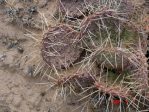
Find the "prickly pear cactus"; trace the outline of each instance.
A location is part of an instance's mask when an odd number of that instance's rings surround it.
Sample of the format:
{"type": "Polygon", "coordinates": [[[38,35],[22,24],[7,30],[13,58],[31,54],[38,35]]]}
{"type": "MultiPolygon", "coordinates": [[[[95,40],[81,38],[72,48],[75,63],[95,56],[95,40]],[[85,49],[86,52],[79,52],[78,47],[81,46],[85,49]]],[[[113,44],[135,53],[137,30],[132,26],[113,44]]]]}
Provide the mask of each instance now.
{"type": "Polygon", "coordinates": [[[44,35],[42,43],[42,55],[43,59],[51,69],[54,67],[55,71],[55,75],[50,76],[52,80],[52,88],[60,89],[60,94],[66,98],[67,94],[75,93],[75,96],[81,98],[77,101],[81,102],[89,102],[88,108],[94,112],[114,112],[116,111],[121,112],[125,112],[142,111],[148,109],[149,103],[147,94],[149,90],[148,85],[148,68],[147,59],[145,55],[147,51],[147,36],[144,31],[133,22],[128,19],[133,11],[134,10],[128,11],[132,8],[132,4],[126,0],[116,0],[113,2],[110,0],[99,0],[97,5],[96,1],[74,1],[60,0],[60,10],[68,16],[77,17],[83,14],[83,18],[79,18],[79,23],[76,30],[73,29],[76,27],[73,23],[69,27],[67,23],[48,28],[48,31],[44,35]],[[90,4],[92,9],[86,16],[83,10],[82,5],[90,4]],[[70,72],[73,68],[76,68],[72,75],[70,72]],[[65,73],[60,72],[61,69],[64,69],[65,73]],[[74,9],[77,4],[78,6],[78,10],[74,9]],[[82,10],[82,13],[77,12],[82,10]],[[126,12],[126,15],[122,14],[126,12]]]}
{"type": "Polygon", "coordinates": [[[67,25],[59,25],[55,27],[50,27],[48,31],[45,34],[43,40],[42,55],[44,60],[49,66],[54,67],[58,69],[67,68],[72,64],[79,58],[82,51],[83,50],[79,47],[79,43],[77,41],[77,31],[74,30],[67,25]]]}

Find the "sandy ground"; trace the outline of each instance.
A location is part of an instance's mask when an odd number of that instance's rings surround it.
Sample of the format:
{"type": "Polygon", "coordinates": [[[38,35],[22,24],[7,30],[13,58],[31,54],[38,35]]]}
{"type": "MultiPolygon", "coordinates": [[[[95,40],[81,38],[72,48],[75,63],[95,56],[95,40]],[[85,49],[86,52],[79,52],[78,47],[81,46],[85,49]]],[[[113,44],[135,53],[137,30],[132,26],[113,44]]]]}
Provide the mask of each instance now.
{"type": "MultiPolygon", "coordinates": [[[[7,16],[6,11],[8,6],[1,6],[0,4],[0,112],[55,112],[56,108],[58,112],[70,112],[70,110],[72,110],[71,106],[67,107],[65,104],[61,105],[64,108],[58,109],[58,104],[59,106],[61,102],[59,101],[54,104],[52,100],[53,95],[53,91],[49,92],[49,91],[45,92],[48,88],[48,84],[40,84],[49,82],[47,80],[43,80],[38,76],[34,77],[33,74],[34,75],[38,74],[38,75],[42,74],[43,72],[40,73],[37,71],[44,67],[42,60],[40,56],[40,43],[44,29],[40,23],[38,23],[38,18],[40,21],[40,19],[45,17],[46,18],[45,23],[47,25],[51,25],[49,26],[56,24],[56,22],[52,20],[52,15],[53,15],[56,9],[56,0],[49,0],[48,5],[47,3],[44,7],[44,2],[45,4],[47,0],[39,0],[39,3],[37,3],[40,8],[39,7],[39,12],[40,12],[37,17],[37,23],[30,28],[22,27],[21,23],[15,24],[11,24],[9,19],[11,19],[7,16]]],[[[16,0],[15,4],[12,1],[14,0],[7,0],[11,2],[10,3],[9,5],[14,5],[14,7],[24,7],[24,5],[16,0]]]]}
{"type": "MultiPolygon", "coordinates": [[[[42,83],[41,78],[32,77],[33,73],[33,66],[36,67],[38,63],[39,65],[40,58],[38,58],[40,53],[40,46],[39,46],[37,41],[40,41],[42,38],[42,30],[39,30],[43,28],[41,27],[43,26],[39,25],[39,29],[36,29],[36,27],[32,28],[24,28],[23,29],[21,25],[13,24],[9,23],[9,17],[7,17],[6,12],[8,6],[0,6],[0,83],[1,81],[0,88],[0,112],[51,112],[50,106],[52,105],[51,102],[51,96],[53,96],[44,91],[49,87],[39,84],[36,83],[42,83]],[[35,34],[35,39],[31,38],[25,35],[30,35],[35,34]],[[41,36],[36,36],[39,35],[41,36]]],[[[44,15],[47,19],[51,20],[51,15],[54,11],[56,7],[55,4],[55,0],[51,0],[44,8],[39,9],[40,13],[40,17],[44,11],[44,15]]],[[[22,3],[21,3],[16,0],[16,5],[14,2],[14,7],[23,7],[22,3]]],[[[39,6],[43,4],[47,0],[41,0],[38,4],[39,6]]],[[[12,0],[10,0],[9,3],[13,5],[12,0]]],[[[50,25],[52,25],[52,21],[48,21],[50,25]]]]}

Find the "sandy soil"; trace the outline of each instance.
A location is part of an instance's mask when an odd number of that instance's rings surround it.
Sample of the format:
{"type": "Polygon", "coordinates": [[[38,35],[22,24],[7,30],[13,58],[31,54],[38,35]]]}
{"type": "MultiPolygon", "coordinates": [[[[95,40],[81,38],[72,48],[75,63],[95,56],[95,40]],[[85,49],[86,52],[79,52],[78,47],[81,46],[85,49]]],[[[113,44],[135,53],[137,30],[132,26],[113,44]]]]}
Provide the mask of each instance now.
{"type": "MultiPolygon", "coordinates": [[[[42,81],[40,75],[44,73],[43,72],[39,72],[44,65],[40,56],[40,43],[44,29],[44,28],[40,22],[41,17],[43,21],[46,17],[46,19],[43,24],[46,24],[44,26],[48,25],[52,26],[57,23],[52,18],[52,16],[56,10],[56,0],[39,0],[37,3],[35,2],[39,9],[38,8],[39,12],[38,15],[35,15],[36,19],[36,24],[32,25],[31,28],[25,27],[20,23],[17,24],[13,23],[15,24],[10,23],[10,19],[6,13],[6,11],[9,6],[25,8],[25,6],[31,6],[34,4],[23,4],[17,0],[13,3],[13,0],[6,0],[11,4],[4,6],[0,5],[0,84],[0,112],[56,112],[54,111],[61,112],[70,112],[71,109],[72,111],[72,106],[74,107],[73,105],[69,106],[66,106],[66,104],[61,105],[63,108],[58,109],[58,105],[62,104],[61,103],[60,100],[54,104],[53,100],[52,99],[53,95],[53,91],[50,92],[45,90],[49,89],[48,88],[48,84],[40,84],[43,83],[48,83],[48,81],[43,79],[42,81]],[[46,3],[45,5],[46,1],[50,1],[46,3]]],[[[34,1],[38,1],[38,0],[34,0],[34,1]]]]}
{"type": "MultiPolygon", "coordinates": [[[[34,26],[32,27],[34,28],[26,28],[21,26],[21,24],[18,25],[9,23],[9,18],[6,14],[6,12],[8,5],[6,6],[0,6],[0,83],[1,81],[0,88],[0,112],[52,112],[50,111],[51,101],[51,95],[45,91],[48,87],[44,85],[38,84],[36,83],[42,83],[41,78],[33,77],[33,72],[34,68],[36,68],[40,61],[40,50],[40,46],[39,46],[37,41],[40,41],[42,38],[42,26],[38,25],[39,29],[34,26]],[[35,39],[28,37],[33,34],[35,34],[35,39]]],[[[51,21],[51,16],[55,10],[56,6],[55,0],[51,0],[44,8],[39,8],[39,11],[42,16],[43,12],[44,12],[45,16],[49,21],[48,21],[50,26],[54,23],[52,22],[51,21]]],[[[11,0],[9,0],[10,5],[14,4],[13,5],[13,7],[23,7],[24,9],[24,4],[16,0],[13,4],[11,0]]],[[[40,1],[37,5],[41,6],[47,1],[45,0],[40,0],[40,1]]]]}

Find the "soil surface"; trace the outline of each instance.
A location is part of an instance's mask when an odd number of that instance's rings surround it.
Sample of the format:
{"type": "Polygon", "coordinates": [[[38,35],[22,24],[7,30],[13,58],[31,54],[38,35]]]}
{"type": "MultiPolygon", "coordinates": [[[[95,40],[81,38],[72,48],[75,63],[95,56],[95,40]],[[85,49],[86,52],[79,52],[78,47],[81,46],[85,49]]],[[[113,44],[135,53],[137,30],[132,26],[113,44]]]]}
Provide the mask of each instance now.
{"type": "MultiPolygon", "coordinates": [[[[0,5],[0,83],[1,81],[0,88],[0,112],[52,112],[53,107],[54,108],[52,100],[51,102],[52,92],[45,92],[48,88],[48,86],[44,84],[36,84],[39,83],[48,82],[46,81],[41,81],[41,78],[33,77],[35,76],[32,75],[37,73],[33,72],[39,63],[40,64],[41,59],[40,56],[40,46],[38,42],[36,42],[42,40],[42,33],[43,29],[41,25],[35,24],[38,26],[25,27],[27,26],[22,26],[23,24],[18,21],[18,25],[17,23],[11,23],[10,21],[10,17],[6,14],[9,7],[16,8],[20,7],[23,8],[30,3],[26,0],[14,0],[16,1],[8,0],[8,3],[0,5]]],[[[37,15],[36,13],[37,18],[36,21],[39,17],[39,19],[43,16],[48,19],[48,25],[53,25],[52,19],[52,15],[56,9],[56,1],[54,0],[49,0],[51,1],[46,3],[47,0],[40,0],[37,4],[35,1],[35,5],[31,3],[30,4],[29,6],[36,6],[38,7],[39,14],[37,15]]]]}

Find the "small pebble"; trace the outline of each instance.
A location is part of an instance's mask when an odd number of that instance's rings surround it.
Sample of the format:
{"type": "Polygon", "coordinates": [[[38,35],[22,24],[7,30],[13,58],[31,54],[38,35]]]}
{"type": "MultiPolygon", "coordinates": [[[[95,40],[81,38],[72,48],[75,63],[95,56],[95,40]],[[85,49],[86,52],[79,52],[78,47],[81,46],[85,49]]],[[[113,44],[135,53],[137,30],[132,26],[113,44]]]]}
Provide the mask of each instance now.
{"type": "Polygon", "coordinates": [[[35,65],[31,66],[28,66],[27,74],[31,76],[33,76],[35,68],[35,65]]]}
{"type": "Polygon", "coordinates": [[[0,53],[0,61],[4,61],[6,57],[6,55],[4,54],[1,55],[0,53]]]}
{"type": "Polygon", "coordinates": [[[0,0],[0,5],[2,5],[6,3],[6,1],[4,0],[0,0]]]}
{"type": "Polygon", "coordinates": [[[18,46],[17,48],[18,52],[22,54],[24,51],[24,49],[22,47],[18,46]]]}

